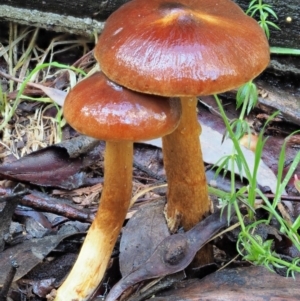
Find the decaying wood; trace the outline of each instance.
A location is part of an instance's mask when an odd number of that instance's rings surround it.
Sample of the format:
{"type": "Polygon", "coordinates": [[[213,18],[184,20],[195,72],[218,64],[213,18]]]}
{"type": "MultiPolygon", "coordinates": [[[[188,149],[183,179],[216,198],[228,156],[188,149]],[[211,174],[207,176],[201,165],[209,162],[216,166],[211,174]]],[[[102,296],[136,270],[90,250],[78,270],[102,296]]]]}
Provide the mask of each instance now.
{"type": "Polygon", "coordinates": [[[294,93],[290,93],[281,88],[277,88],[275,85],[271,86],[263,81],[258,81],[257,84],[262,90],[265,95],[264,97],[260,96],[258,106],[260,107],[264,106],[270,108],[270,113],[275,113],[273,112],[279,111],[282,118],[286,121],[300,126],[300,101],[299,94],[295,95],[294,93]]]}
{"type": "Polygon", "coordinates": [[[24,1],[22,0],[0,0],[0,6],[5,4],[9,6],[32,10],[37,10],[42,12],[58,14],[66,16],[71,16],[83,18],[93,18],[97,20],[104,21],[108,16],[112,12],[129,0],[100,0],[96,1],[92,0],[78,0],[74,1],[60,0],[47,0],[43,1],[29,0],[24,1]]]}
{"type": "Polygon", "coordinates": [[[74,1],[62,0],[47,0],[43,1],[29,0],[0,0],[0,21],[12,21],[17,23],[39,27],[60,32],[66,32],[83,35],[89,35],[95,32],[100,33],[103,27],[105,19],[116,9],[129,0],[102,0],[98,1],[88,0],[78,0],[74,1]]]}

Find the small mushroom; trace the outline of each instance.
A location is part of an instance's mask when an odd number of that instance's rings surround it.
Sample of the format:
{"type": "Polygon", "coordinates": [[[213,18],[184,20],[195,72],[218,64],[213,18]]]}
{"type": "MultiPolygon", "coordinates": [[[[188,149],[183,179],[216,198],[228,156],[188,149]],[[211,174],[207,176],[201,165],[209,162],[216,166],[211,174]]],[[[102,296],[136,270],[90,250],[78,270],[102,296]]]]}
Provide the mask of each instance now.
{"type": "Polygon", "coordinates": [[[162,0],[132,0],[121,7],[110,16],[96,46],[95,55],[104,73],[112,80],[132,90],[156,95],[181,97],[182,107],[182,118],[176,130],[172,133],[163,137],[163,153],[168,185],[167,221],[170,229],[175,230],[179,220],[186,231],[194,226],[209,212],[210,204],[204,166],[199,139],[201,130],[196,114],[197,96],[219,93],[238,87],[260,74],[269,63],[269,45],[264,33],[256,21],[246,15],[236,4],[229,0],[176,0],[172,1],[162,0]]]}
{"type": "Polygon", "coordinates": [[[68,123],[79,132],[98,139],[106,140],[106,144],[104,164],[104,186],[101,196],[99,208],[95,218],[88,232],[76,262],[67,278],[57,292],[56,301],[86,300],[90,297],[102,280],[114,246],[124,221],[130,202],[132,190],[133,141],[153,139],[171,133],[176,127],[180,119],[181,107],[179,99],[147,95],[131,91],[112,82],[102,72],[98,72],[77,84],[67,96],[64,106],[64,115],[68,123]]]}
{"type": "Polygon", "coordinates": [[[250,135],[246,134],[239,140],[239,142],[240,144],[254,152],[255,152],[257,146],[258,140],[258,136],[253,134],[250,135]]]}

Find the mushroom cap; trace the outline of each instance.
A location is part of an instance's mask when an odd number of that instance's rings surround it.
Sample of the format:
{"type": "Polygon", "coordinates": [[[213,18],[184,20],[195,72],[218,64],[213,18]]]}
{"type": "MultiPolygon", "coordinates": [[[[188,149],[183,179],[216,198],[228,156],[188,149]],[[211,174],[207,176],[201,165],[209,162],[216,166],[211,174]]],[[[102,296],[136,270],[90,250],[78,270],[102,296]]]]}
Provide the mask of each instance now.
{"type": "Polygon", "coordinates": [[[135,92],[122,87],[112,82],[101,72],[96,73],[78,83],[67,95],[64,105],[64,117],[71,126],[79,132],[88,136],[107,141],[134,141],[154,139],[170,133],[176,128],[179,122],[181,114],[181,107],[179,98],[168,98],[135,92]]]}
{"type": "Polygon", "coordinates": [[[265,69],[269,61],[269,47],[268,42],[263,31],[255,20],[245,14],[242,9],[230,0],[132,0],[121,7],[108,18],[104,29],[96,46],[94,54],[100,65],[103,72],[112,80],[130,89],[141,92],[166,96],[191,96],[212,94],[226,91],[235,88],[252,79],[265,69]]]}

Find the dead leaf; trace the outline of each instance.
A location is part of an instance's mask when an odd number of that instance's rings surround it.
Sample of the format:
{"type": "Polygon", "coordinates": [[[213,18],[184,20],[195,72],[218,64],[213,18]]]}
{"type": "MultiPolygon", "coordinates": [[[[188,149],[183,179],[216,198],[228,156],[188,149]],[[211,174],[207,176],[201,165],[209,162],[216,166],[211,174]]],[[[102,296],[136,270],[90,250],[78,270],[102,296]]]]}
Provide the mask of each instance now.
{"type": "MultiPolygon", "coordinates": [[[[205,125],[201,125],[202,127],[202,132],[200,136],[201,148],[202,146],[203,159],[206,163],[211,164],[216,164],[221,157],[231,154],[233,149],[233,144],[231,140],[227,138],[222,144],[222,137],[223,137],[220,133],[205,125]]],[[[275,175],[269,167],[260,159],[260,163],[257,175],[257,183],[263,187],[266,186],[270,187],[271,190],[274,194],[276,191],[277,179],[275,175]]],[[[250,171],[252,171],[254,167],[255,157],[254,153],[244,147],[241,147],[244,155],[247,161],[250,171]]],[[[161,139],[156,139],[149,141],[144,142],[158,147],[162,148],[162,143],[161,139]]],[[[235,168],[235,172],[239,169],[235,168]]],[[[286,195],[286,191],[282,194],[286,195]]]]}
{"type": "Polygon", "coordinates": [[[128,222],[122,231],[122,236],[120,246],[120,252],[119,261],[121,274],[124,276],[128,274],[133,270],[134,270],[148,259],[154,251],[158,244],[165,238],[170,235],[164,216],[163,211],[166,202],[162,200],[158,202],[153,202],[140,206],[139,209],[128,222]]]}
{"type": "Polygon", "coordinates": [[[34,281],[32,286],[33,292],[33,293],[42,298],[45,298],[48,293],[54,288],[55,278],[51,278],[49,279],[45,279],[37,281],[34,281]]]}
{"type": "MultiPolygon", "coordinates": [[[[67,94],[67,92],[59,90],[59,89],[48,87],[41,84],[31,82],[27,82],[26,85],[32,87],[36,88],[43,91],[45,94],[60,106],[63,106],[63,104],[67,94]]],[[[1,76],[5,77],[17,82],[22,83],[23,81],[19,79],[0,71],[1,76]]]]}
{"type": "Polygon", "coordinates": [[[71,189],[78,185],[77,183],[81,181],[82,174],[78,173],[82,166],[82,158],[77,158],[71,159],[65,149],[57,146],[51,146],[32,153],[14,162],[0,166],[0,174],[2,178],[24,181],[39,185],[48,186],[53,186],[71,189]]]}
{"type": "Polygon", "coordinates": [[[31,270],[38,264],[42,262],[45,257],[59,244],[61,240],[77,232],[78,231],[72,230],[74,231],[68,234],[47,236],[43,238],[34,239],[25,241],[23,243],[15,245],[11,247],[0,253],[0,264],[1,268],[0,277],[0,285],[2,286],[5,281],[6,277],[6,273],[10,268],[12,259],[18,263],[19,267],[13,280],[16,281],[25,275],[31,270]]]}
{"type": "Polygon", "coordinates": [[[28,81],[27,85],[30,86],[37,88],[41,90],[52,100],[60,106],[63,106],[63,104],[67,94],[67,92],[59,90],[59,89],[48,87],[40,84],[29,82],[28,81]]]}
{"type": "Polygon", "coordinates": [[[228,212],[226,207],[220,217],[220,212],[215,213],[206,218],[194,227],[185,233],[179,233],[166,237],[158,246],[146,262],[142,264],[130,273],[124,277],[115,285],[107,296],[106,301],[114,301],[128,288],[142,281],[161,277],[178,272],[186,268],[192,261],[195,255],[206,243],[214,234],[227,225],[227,216],[228,212]]]}
{"type": "Polygon", "coordinates": [[[196,301],[201,300],[220,301],[218,300],[227,301],[237,300],[250,301],[275,300],[295,301],[300,300],[300,285],[299,276],[295,279],[282,277],[274,273],[269,272],[265,267],[245,267],[233,269],[225,269],[209,275],[202,280],[194,279],[189,281],[183,282],[184,286],[183,288],[173,289],[159,295],[151,299],[154,301],[196,301]]]}

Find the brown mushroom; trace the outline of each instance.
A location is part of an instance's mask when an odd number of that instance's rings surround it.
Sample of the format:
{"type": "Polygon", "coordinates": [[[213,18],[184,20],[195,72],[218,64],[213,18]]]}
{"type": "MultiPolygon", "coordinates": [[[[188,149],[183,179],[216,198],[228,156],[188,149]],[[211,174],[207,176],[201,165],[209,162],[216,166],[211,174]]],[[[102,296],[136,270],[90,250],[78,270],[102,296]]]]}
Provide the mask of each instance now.
{"type": "Polygon", "coordinates": [[[163,153],[168,185],[168,200],[166,213],[169,227],[174,230],[180,217],[180,224],[187,230],[194,226],[208,213],[210,205],[199,137],[201,130],[196,114],[197,96],[218,93],[235,88],[252,79],[264,70],[269,61],[269,46],[264,33],[256,21],[246,15],[236,4],[229,0],[132,0],[121,7],[108,18],[95,50],[95,56],[99,63],[103,72],[112,80],[132,90],[156,95],[181,97],[182,107],[182,119],[176,130],[163,138],[163,153]]]}
{"type": "Polygon", "coordinates": [[[101,72],[98,72],[77,84],[67,96],[64,106],[64,115],[68,123],[79,132],[98,139],[106,140],[106,145],[104,165],[104,185],[97,214],[88,232],[76,262],[67,278],[57,292],[56,301],[87,300],[95,290],[100,283],[104,274],[114,246],[125,218],[131,198],[132,188],[133,141],[145,140],[160,137],[173,131],[178,124],[181,112],[180,99],[147,95],[131,91],[112,82],[101,72]]]}

